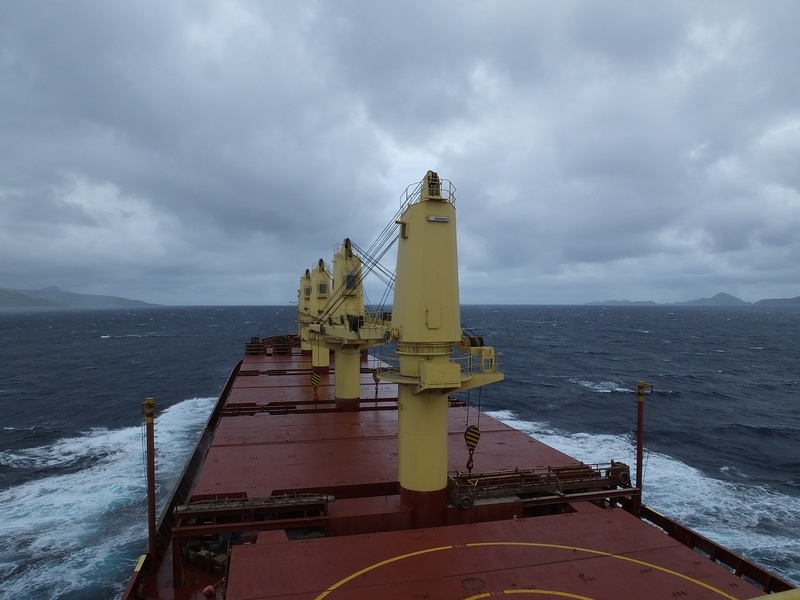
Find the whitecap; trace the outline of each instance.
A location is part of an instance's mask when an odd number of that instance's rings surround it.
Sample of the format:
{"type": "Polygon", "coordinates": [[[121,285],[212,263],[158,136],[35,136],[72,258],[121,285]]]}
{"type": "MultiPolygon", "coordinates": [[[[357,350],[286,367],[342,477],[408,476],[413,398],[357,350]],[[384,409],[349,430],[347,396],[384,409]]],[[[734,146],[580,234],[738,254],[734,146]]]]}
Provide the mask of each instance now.
{"type": "Polygon", "coordinates": [[[629,387],[624,386],[621,382],[615,381],[607,381],[595,382],[588,380],[584,380],[576,378],[569,378],[570,383],[576,384],[597,393],[606,393],[619,392],[628,393],[633,390],[629,387]]]}
{"type": "MultiPolygon", "coordinates": [[[[748,483],[745,474],[734,467],[724,468],[729,480],[716,479],[670,456],[656,452],[646,452],[643,473],[643,501],[647,505],[740,554],[757,560],[761,564],[800,584],[800,498],[787,495],[765,486],[748,483]]],[[[570,433],[552,427],[549,423],[524,421],[509,411],[496,411],[490,415],[567,454],[587,463],[604,463],[614,460],[625,462],[635,471],[635,444],[632,437],[621,435],[570,433]]]]}
{"type": "MultiPolygon", "coordinates": [[[[93,588],[101,581],[117,581],[120,593],[146,539],[146,509],[143,440],[140,426],[114,430],[94,429],[76,437],[62,439],[49,446],[3,453],[3,460],[17,467],[55,466],[62,467],[88,462],[90,466],[73,472],[50,475],[0,491],[0,503],[4,508],[4,517],[0,524],[0,563],[3,567],[0,577],[0,589],[9,597],[57,598],[72,591],[93,588]]],[[[166,409],[156,417],[157,478],[159,483],[159,511],[163,507],[171,490],[165,484],[177,478],[214,404],[214,398],[194,398],[166,409]]]]}

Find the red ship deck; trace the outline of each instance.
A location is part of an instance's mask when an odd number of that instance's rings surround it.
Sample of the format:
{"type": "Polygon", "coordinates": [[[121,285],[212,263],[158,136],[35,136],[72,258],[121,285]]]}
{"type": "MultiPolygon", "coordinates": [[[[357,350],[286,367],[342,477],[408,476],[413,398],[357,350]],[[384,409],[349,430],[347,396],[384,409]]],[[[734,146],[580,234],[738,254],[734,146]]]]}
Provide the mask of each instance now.
{"type": "Polygon", "coordinates": [[[234,548],[227,598],[237,600],[276,599],[477,598],[510,594],[581,599],[602,599],[749,598],[761,595],[759,591],[621,509],[603,509],[581,502],[576,513],[447,527],[291,542],[283,536],[265,535],[254,545],[234,548]]]}
{"type": "MultiPolygon", "coordinates": [[[[443,511],[442,526],[413,530],[410,509],[401,503],[397,473],[397,394],[394,384],[379,383],[377,400],[371,369],[375,364],[362,361],[361,410],[337,412],[333,404],[333,374],[322,375],[315,400],[309,359],[295,347],[289,355],[246,356],[232,385],[187,505],[233,498],[259,499],[288,498],[288,509],[242,516],[242,511],[216,509],[212,517],[180,517],[172,530],[178,540],[167,552],[155,581],[137,584],[144,598],[200,598],[203,586],[225,579],[226,600],[405,598],[482,598],[505,594],[584,599],[681,599],[756,598],[765,592],[622,509],[608,506],[594,497],[566,502],[558,496],[533,507],[515,498],[482,498],[466,509],[451,505],[443,511]],[[314,495],[325,511],[301,510],[291,502],[299,494],[314,495]],[[213,551],[197,550],[211,539],[230,545],[213,551]]],[[[574,465],[582,463],[476,410],[457,405],[449,410],[449,470],[464,472],[468,455],[462,435],[468,424],[479,424],[482,435],[474,456],[474,470],[483,473],[574,465]]]]}

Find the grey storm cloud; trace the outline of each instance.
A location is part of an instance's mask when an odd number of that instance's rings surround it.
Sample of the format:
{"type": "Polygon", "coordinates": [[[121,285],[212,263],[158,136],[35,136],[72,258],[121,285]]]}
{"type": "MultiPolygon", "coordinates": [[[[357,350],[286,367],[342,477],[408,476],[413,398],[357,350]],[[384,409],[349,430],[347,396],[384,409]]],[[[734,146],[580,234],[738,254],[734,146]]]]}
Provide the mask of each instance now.
{"type": "Polygon", "coordinates": [[[800,296],[800,77],[799,4],[792,2],[481,2],[241,2],[135,2],[5,3],[0,16],[0,287],[28,289],[56,285],[69,291],[118,295],[175,304],[282,304],[292,299],[300,274],[349,236],[365,249],[392,220],[404,189],[431,168],[457,185],[462,301],[478,303],[568,303],[617,298],[671,302],[726,292],[748,299],[800,296]]]}

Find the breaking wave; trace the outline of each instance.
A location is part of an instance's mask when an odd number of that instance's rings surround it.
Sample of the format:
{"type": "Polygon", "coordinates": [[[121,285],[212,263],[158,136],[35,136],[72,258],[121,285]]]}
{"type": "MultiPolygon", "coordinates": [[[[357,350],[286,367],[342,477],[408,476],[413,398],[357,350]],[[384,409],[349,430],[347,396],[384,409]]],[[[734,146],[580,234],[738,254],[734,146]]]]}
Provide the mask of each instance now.
{"type": "MultiPolygon", "coordinates": [[[[0,452],[0,464],[14,469],[45,470],[49,473],[34,480],[0,491],[0,500],[4,513],[0,528],[0,597],[50,599],[67,597],[78,599],[114,598],[119,596],[146,541],[146,491],[142,427],[130,427],[116,430],[93,429],[79,436],[61,439],[51,445],[0,452]]],[[[156,463],[160,510],[213,406],[214,398],[195,398],[176,404],[157,416],[156,463]]]]}
{"type": "MultiPolygon", "coordinates": [[[[643,502],[649,506],[771,570],[787,574],[796,584],[800,585],[800,541],[794,533],[800,529],[800,498],[787,495],[763,485],[748,485],[746,476],[730,481],[713,478],[690,466],[667,455],[655,452],[646,452],[643,471],[643,502]]],[[[553,428],[547,423],[519,420],[512,411],[503,410],[487,413],[495,418],[586,463],[608,462],[613,459],[625,462],[635,469],[635,442],[626,436],[578,433],[572,434],[553,428]]]]}

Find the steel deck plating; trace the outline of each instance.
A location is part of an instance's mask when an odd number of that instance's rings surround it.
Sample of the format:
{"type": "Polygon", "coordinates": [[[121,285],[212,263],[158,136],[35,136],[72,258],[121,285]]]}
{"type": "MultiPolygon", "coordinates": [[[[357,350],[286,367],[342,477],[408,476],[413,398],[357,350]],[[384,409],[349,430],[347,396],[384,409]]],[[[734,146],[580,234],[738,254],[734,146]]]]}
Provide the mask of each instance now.
{"type": "MultiPolygon", "coordinates": [[[[675,599],[755,598],[765,592],[610,502],[596,499],[615,490],[601,491],[589,500],[558,493],[538,498],[508,497],[477,499],[468,510],[452,505],[443,510],[440,527],[411,529],[410,509],[401,502],[397,478],[397,418],[395,385],[373,382],[374,359],[362,360],[362,402],[356,411],[335,411],[331,389],[336,365],[312,387],[310,358],[294,346],[279,356],[267,340],[260,355],[247,355],[220,402],[218,422],[209,424],[214,436],[186,502],[175,509],[172,544],[160,566],[158,579],[139,587],[142,598],[200,598],[203,587],[216,584],[228,600],[353,598],[477,598],[515,594],[533,597],[610,599],[629,598],[675,599]],[[214,552],[197,550],[210,541],[222,541],[214,552]]],[[[448,461],[451,473],[463,473],[468,454],[463,435],[467,425],[480,423],[481,437],[474,455],[475,472],[497,472],[558,466],[580,467],[582,463],[472,408],[458,404],[449,409],[448,461]]],[[[635,496],[639,491],[630,487],[624,493],[635,496]]]]}

